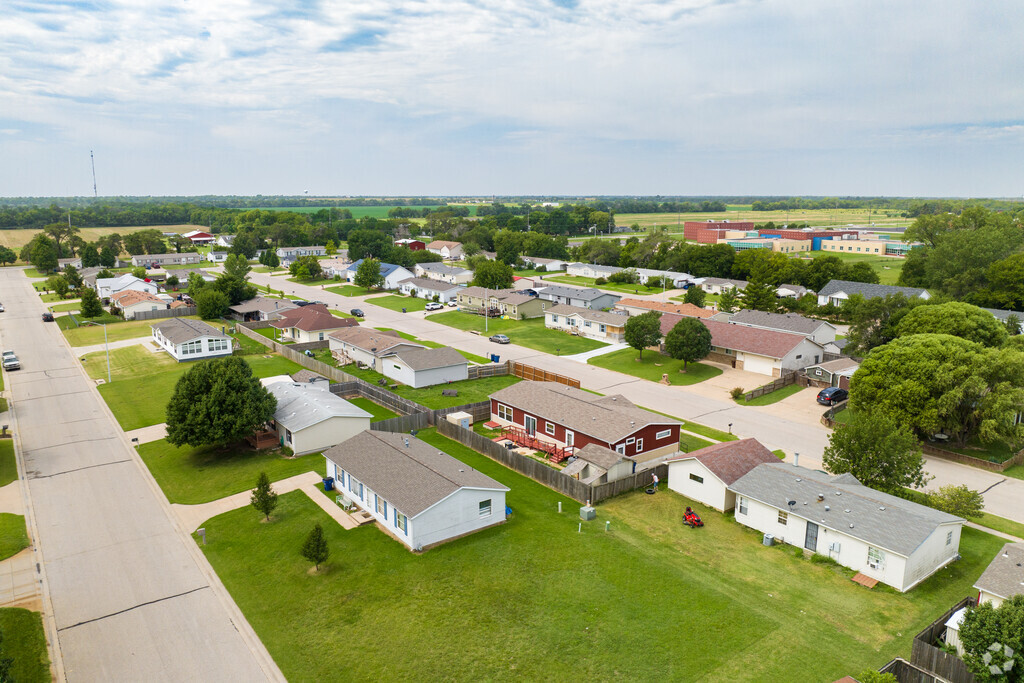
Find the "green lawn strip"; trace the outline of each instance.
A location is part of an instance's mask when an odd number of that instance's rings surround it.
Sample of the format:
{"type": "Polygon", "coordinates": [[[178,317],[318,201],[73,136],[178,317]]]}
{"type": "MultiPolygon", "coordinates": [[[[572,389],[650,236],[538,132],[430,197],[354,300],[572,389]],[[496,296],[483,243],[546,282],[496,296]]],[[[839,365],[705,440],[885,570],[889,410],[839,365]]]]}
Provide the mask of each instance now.
{"type": "Polygon", "coordinates": [[[73,311],[77,313],[79,310],[81,305],[80,302],[71,302],[73,303],[68,303],[51,306],[48,308],[53,312],[66,312],[73,311]]]}
{"type": "Polygon", "coordinates": [[[287,277],[287,281],[308,286],[317,286],[334,285],[338,282],[332,278],[304,279],[300,279],[296,277],[287,277]]]}
{"type": "Polygon", "coordinates": [[[682,419],[666,413],[641,406],[645,409],[650,411],[681,422],[682,424],[682,429],[698,434],[718,442],[739,440],[739,437],[733,434],[725,432],[697,423],[682,419]]]}
{"type": "Polygon", "coordinates": [[[736,401],[737,405],[748,406],[763,406],[773,404],[786,398],[802,391],[804,387],[796,384],[792,384],[747,401],[742,399],[736,401]]]}
{"type": "Polygon", "coordinates": [[[236,510],[207,520],[204,552],[288,680],[321,680],[336,675],[337,662],[322,654],[340,641],[359,656],[346,660],[346,674],[353,678],[414,678],[429,670],[441,677],[488,680],[509,677],[567,679],[789,680],[796,669],[805,680],[833,680],[852,670],[875,668],[908,649],[914,634],[965,593],[1002,544],[997,538],[966,528],[961,545],[962,559],[906,595],[882,588],[869,591],[849,581],[850,571],[806,561],[795,553],[762,547],[760,534],[733,523],[732,519],[668,492],[650,497],[636,492],[600,504],[597,519],[577,533],[578,518],[572,512],[557,514],[557,503],[576,503],[430,430],[418,435],[432,445],[511,488],[506,501],[514,512],[507,523],[415,555],[371,524],[345,532],[301,492],[284,494],[271,524],[263,524],[251,508],[236,510]],[[320,575],[310,575],[297,547],[316,521],[323,525],[332,555],[320,575]],[[697,507],[707,526],[700,530],[683,529],[680,520],[686,504],[697,507]],[[644,648],[622,634],[635,632],[638,615],[643,615],[644,648]],[[695,647],[685,634],[715,634],[700,641],[699,652],[676,656],[695,647]],[[764,642],[784,642],[765,657],[764,642]],[[344,608],[323,610],[342,599],[344,608]]]}
{"type": "MultiPolygon", "coordinates": [[[[125,321],[120,317],[106,315],[92,320],[102,323],[109,322],[106,328],[107,341],[111,342],[151,336],[152,332],[151,326],[161,320],[125,321]]],[[[104,327],[96,325],[83,325],[84,318],[75,316],[81,326],[75,328],[68,315],[56,317],[57,322],[71,346],[89,346],[104,343],[104,327]]],[[[182,316],[189,319],[199,320],[198,316],[182,316]]],[[[210,321],[213,326],[218,327],[217,321],[210,321]]]]}
{"type": "Polygon", "coordinates": [[[329,309],[329,312],[333,315],[337,317],[344,318],[357,318],[358,317],[346,312],[334,309],[329,309]]]}
{"type": "Polygon", "coordinates": [[[274,268],[270,268],[266,266],[255,266],[252,268],[252,272],[257,273],[271,273],[280,272],[286,269],[280,267],[274,268]]]}
{"type": "Polygon", "coordinates": [[[57,302],[58,301],[62,301],[65,299],[54,293],[48,293],[46,294],[41,294],[40,297],[41,301],[45,303],[57,302]]]}
{"type": "Polygon", "coordinates": [[[29,546],[29,541],[26,529],[25,518],[21,515],[6,513],[0,513],[0,561],[13,556],[29,546]]]}
{"type": "Polygon", "coordinates": [[[44,273],[40,272],[37,268],[31,267],[27,268],[23,271],[26,276],[30,278],[45,278],[55,273],[44,273]]]}
{"type": "Polygon", "coordinates": [[[357,287],[353,285],[340,285],[336,286],[327,287],[326,291],[332,292],[338,294],[349,297],[365,296],[376,293],[380,293],[379,290],[371,290],[361,287],[357,287]]]}
{"type": "Polygon", "coordinates": [[[683,362],[653,351],[644,351],[641,360],[637,362],[638,352],[631,347],[587,359],[589,364],[652,381],[660,381],[663,374],[667,374],[670,385],[691,385],[722,374],[722,370],[716,367],[699,363],[688,363],[686,373],[680,372],[683,362]]]}
{"type": "Polygon", "coordinates": [[[371,422],[374,422],[398,417],[398,414],[364,397],[358,397],[345,399],[350,403],[372,414],[371,422]]]}
{"type": "Polygon", "coordinates": [[[687,453],[713,445],[712,442],[684,432],[680,432],[680,450],[687,453]]]}
{"type": "Polygon", "coordinates": [[[1018,479],[1024,479],[1024,465],[1016,465],[1008,468],[1001,473],[1002,475],[1018,479]]]}
{"type": "Polygon", "coordinates": [[[47,683],[51,680],[49,659],[42,621],[40,613],[20,608],[0,608],[0,630],[3,634],[3,651],[6,656],[14,658],[10,672],[10,680],[20,683],[47,683]]]}
{"type": "Polygon", "coordinates": [[[4,398],[0,397],[0,413],[6,412],[9,408],[8,403],[6,398],[4,398]]]}
{"type": "Polygon", "coordinates": [[[444,346],[444,344],[418,338],[411,334],[390,328],[384,327],[378,327],[377,330],[384,331],[392,331],[402,338],[422,345],[428,348],[438,348],[444,346]]]}
{"type": "MultiPolygon", "coordinates": [[[[645,295],[663,292],[663,287],[649,287],[639,284],[625,284],[608,282],[597,286],[594,279],[579,276],[557,275],[546,276],[543,278],[543,282],[551,282],[567,284],[583,287],[591,287],[627,295],[645,295]]],[[[670,285],[667,289],[674,289],[670,285]]]]}
{"type": "Polygon", "coordinates": [[[3,374],[4,373],[0,372],[0,391],[4,390],[4,385],[3,374]]]}
{"type": "Polygon", "coordinates": [[[0,487],[5,486],[17,480],[17,470],[16,461],[13,444],[13,439],[0,439],[0,487]]]}
{"type": "MultiPolygon", "coordinates": [[[[507,320],[498,318],[488,320],[486,335],[505,334],[510,338],[511,343],[538,350],[549,352],[553,349],[560,355],[570,355],[596,349],[606,345],[602,342],[572,335],[545,327],[543,317],[520,321],[507,320]]],[[[483,316],[456,311],[447,311],[427,316],[428,320],[459,329],[485,334],[485,322],[483,316]]],[[[494,353],[501,354],[501,346],[495,345],[494,353]]]]}
{"type": "Polygon", "coordinates": [[[421,298],[396,295],[386,295],[367,299],[366,303],[383,307],[400,313],[404,309],[408,312],[419,312],[425,310],[427,301],[421,298]]]}
{"type": "Polygon", "coordinates": [[[254,488],[260,472],[266,472],[271,481],[277,481],[313,470],[324,476],[325,462],[321,454],[317,453],[289,459],[281,456],[280,450],[255,451],[246,444],[234,445],[223,451],[215,448],[176,447],[163,439],[138,446],[141,457],[171,503],[188,504],[201,504],[254,488]]]}

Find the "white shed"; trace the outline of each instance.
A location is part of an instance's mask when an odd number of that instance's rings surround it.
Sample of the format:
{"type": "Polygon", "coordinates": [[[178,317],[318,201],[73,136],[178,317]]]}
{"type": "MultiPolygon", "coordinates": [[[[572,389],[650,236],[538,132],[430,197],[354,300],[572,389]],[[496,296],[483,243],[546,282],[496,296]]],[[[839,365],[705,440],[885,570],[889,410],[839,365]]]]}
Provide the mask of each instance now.
{"type": "Polygon", "coordinates": [[[380,359],[383,375],[414,388],[418,388],[460,381],[468,379],[468,361],[457,351],[451,347],[423,348],[401,347],[394,353],[380,359]]]}
{"type": "Polygon", "coordinates": [[[281,445],[291,448],[296,455],[321,451],[342,442],[369,428],[372,414],[331,393],[325,383],[301,383],[288,381],[270,384],[267,389],[277,400],[277,407],[274,414],[274,421],[281,445]]]}

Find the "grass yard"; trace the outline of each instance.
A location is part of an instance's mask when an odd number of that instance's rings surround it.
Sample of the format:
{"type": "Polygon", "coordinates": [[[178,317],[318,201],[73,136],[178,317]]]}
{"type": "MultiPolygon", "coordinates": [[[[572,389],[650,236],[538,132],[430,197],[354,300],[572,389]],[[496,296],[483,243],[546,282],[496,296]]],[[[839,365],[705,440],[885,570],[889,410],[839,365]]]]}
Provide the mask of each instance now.
{"type": "MultiPolygon", "coordinates": [[[[49,303],[66,300],[55,293],[47,293],[45,294],[40,294],[40,298],[43,303],[49,303]]],[[[77,303],[76,305],[76,311],[77,309],[77,303]]],[[[39,288],[36,289],[39,291],[39,288]]]]}
{"type": "Polygon", "coordinates": [[[339,285],[335,286],[327,287],[326,291],[348,297],[354,297],[365,296],[376,293],[380,293],[380,290],[372,290],[365,288],[352,285],[339,285]]]}
{"type": "Polygon", "coordinates": [[[296,277],[288,277],[287,281],[308,286],[319,286],[334,285],[338,282],[332,278],[301,279],[296,277]]]}
{"type": "Polygon", "coordinates": [[[240,350],[234,353],[240,355],[263,354],[268,353],[268,347],[261,343],[246,336],[240,332],[236,331],[237,332],[229,334],[240,343],[240,350]]]}
{"type": "Polygon", "coordinates": [[[21,515],[6,513],[0,513],[0,561],[15,555],[30,546],[26,529],[25,518],[21,515]]]}
{"type": "Polygon", "coordinates": [[[350,403],[372,414],[371,422],[375,422],[398,417],[398,414],[364,397],[358,397],[345,399],[350,403]]]}
{"type": "Polygon", "coordinates": [[[680,450],[687,453],[713,445],[711,441],[683,432],[680,432],[680,450]]]}
{"type": "Polygon", "coordinates": [[[667,374],[670,384],[679,386],[690,385],[701,382],[721,374],[722,370],[712,366],[699,363],[688,363],[686,373],[680,372],[684,363],[654,351],[644,351],[641,361],[637,361],[638,352],[632,348],[621,349],[621,350],[593,357],[587,360],[588,364],[649,380],[660,382],[663,374],[667,374]]]}
{"type": "Polygon", "coordinates": [[[28,267],[23,272],[27,277],[32,278],[45,278],[49,277],[55,273],[46,273],[40,272],[37,268],[33,267],[28,267]]]}
{"type": "Polygon", "coordinates": [[[909,650],[913,635],[963,595],[1002,545],[1002,540],[965,528],[959,561],[906,595],[883,588],[867,590],[848,581],[852,572],[805,560],[791,548],[763,548],[760,535],[669,491],[651,497],[637,491],[599,505],[597,518],[577,534],[578,517],[556,511],[558,501],[575,506],[568,499],[426,429],[420,438],[512,488],[506,499],[514,513],[507,523],[415,555],[370,524],[345,532],[300,491],[282,495],[275,522],[261,525],[257,512],[241,508],[206,521],[208,544],[201,548],[289,681],[337,678],[339,660],[323,656],[344,641],[346,650],[360,655],[343,659],[346,679],[431,677],[463,680],[532,679],[559,680],[793,680],[834,680],[849,672],[876,667],[909,650]],[[323,525],[332,554],[320,575],[310,575],[297,547],[315,521],[323,525]],[[695,506],[707,525],[701,531],[684,528],[679,520],[687,504],[695,506]]]}
{"type": "Polygon", "coordinates": [[[254,488],[260,472],[266,472],[272,482],[314,470],[324,477],[325,463],[321,454],[316,453],[289,459],[281,456],[280,450],[255,451],[245,444],[230,447],[224,451],[213,448],[176,447],[162,440],[139,445],[138,452],[171,503],[188,504],[201,504],[254,488]]]}
{"type": "Polygon", "coordinates": [[[13,438],[0,439],[0,487],[5,486],[17,480],[17,470],[16,461],[13,444],[13,438]]]}
{"type": "Polygon", "coordinates": [[[404,308],[408,312],[417,312],[424,311],[427,301],[421,298],[396,295],[386,295],[367,299],[366,303],[383,307],[400,313],[404,308]]]}
{"type": "Polygon", "coordinates": [[[331,314],[337,317],[344,318],[354,318],[358,319],[358,317],[346,312],[341,311],[334,309],[328,309],[331,314]]]}
{"type": "Polygon", "coordinates": [[[837,257],[850,263],[865,262],[869,263],[879,276],[880,284],[887,285],[896,285],[906,259],[899,257],[890,257],[866,254],[856,254],[826,251],[813,251],[807,253],[812,257],[816,257],[828,255],[837,257]]]}
{"type": "MultiPolygon", "coordinates": [[[[553,282],[573,285],[585,287],[593,287],[603,290],[612,291],[630,296],[660,293],[664,290],[660,287],[649,287],[639,284],[625,284],[608,282],[600,285],[595,284],[595,279],[577,276],[559,275],[544,276],[544,282],[553,282]]],[[[667,289],[673,289],[671,286],[667,289]]]]}
{"type": "MultiPolygon", "coordinates": [[[[135,321],[125,321],[119,317],[105,313],[100,317],[91,320],[101,323],[109,323],[106,329],[107,340],[111,342],[150,336],[152,332],[151,325],[161,321],[157,320],[135,321]]],[[[95,325],[81,325],[85,318],[76,317],[81,326],[75,327],[69,315],[55,317],[56,321],[72,347],[104,344],[104,327],[95,325]]],[[[182,316],[189,319],[199,320],[199,316],[182,316]]],[[[217,325],[215,321],[210,324],[217,325]]]]}
{"type": "Polygon", "coordinates": [[[55,305],[49,307],[50,311],[55,312],[66,312],[73,311],[77,313],[79,311],[81,304],[80,302],[74,302],[68,303],[55,305]]]}
{"type": "MultiPolygon", "coordinates": [[[[554,348],[559,355],[570,355],[600,348],[606,345],[602,342],[586,338],[573,336],[563,332],[546,328],[542,317],[520,321],[508,320],[497,318],[487,321],[488,335],[499,334],[506,334],[513,344],[548,352],[554,348]]],[[[458,311],[447,311],[427,316],[428,320],[459,329],[478,332],[484,334],[485,317],[458,311]]],[[[501,346],[496,344],[494,353],[501,355],[501,346]]]]}
{"type": "Polygon", "coordinates": [[[738,405],[747,406],[764,406],[776,403],[803,390],[805,388],[796,384],[792,384],[747,401],[742,398],[735,401],[738,405]]]}
{"type": "Polygon", "coordinates": [[[20,683],[47,683],[51,681],[49,657],[40,613],[20,608],[0,608],[0,630],[3,634],[3,652],[14,659],[10,671],[10,680],[20,683]]]}

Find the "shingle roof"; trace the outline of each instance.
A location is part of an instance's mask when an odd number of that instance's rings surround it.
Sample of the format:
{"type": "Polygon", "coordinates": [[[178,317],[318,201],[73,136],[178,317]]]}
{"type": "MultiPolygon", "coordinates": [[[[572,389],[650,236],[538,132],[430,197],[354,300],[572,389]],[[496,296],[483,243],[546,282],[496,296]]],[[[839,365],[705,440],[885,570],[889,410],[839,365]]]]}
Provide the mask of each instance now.
{"type": "Polygon", "coordinates": [[[151,329],[158,330],[171,343],[177,345],[205,336],[227,339],[228,335],[222,333],[217,329],[201,321],[182,318],[174,318],[151,325],[151,329]]]}
{"type": "Polygon", "coordinates": [[[616,464],[626,459],[619,453],[592,442],[575,452],[575,456],[580,459],[598,466],[607,471],[616,464]]]}
{"type": "Polygon", "coordinates": [[[818,367],[832,374],[845,370],[851,369],[851,368],[855,369],[859,367],[859,363],[851,358],[842,358],[825,362],[810,367],[818,367]]]}
{"type": "Polygon", "coordinates": [[[1007,599],[1020,594],[1024,594],[1024,543],[1008,543],[992,561],[975,584],[973,588],[1007,599]]]}
{"type": "Polygon", "coordinates": [[[782,314],[747,309],[739,311],[732,316],[730,323],[808,335],[813,334],[816,330],[827,323],[792,313],[782,314]]]}
{"type": "Polygon", "coordinates": [[[629,318],[628,315],[600,311],[563,304],[558,304],[546,310],[550,314],[573,316],[578,316],[582,319],[609,325],[613,325],[621,327],[625,325],[629,318]]]}
{"type": "Polygon", "coordinates": [[[984,308],[982,309],[993,314],[993,316],[1000,320],[1005,322],[1011,315],[1016,317],[1020,321],[1024,321],[1024,313],[1016,311],[1006,310],[1000,309],[984,308]]]}
{"type": "Polygon", "coordinates": [[[879,298],[899,293],[907,297],[918,297],[927,292],[923,289],[916,288],[836,280],[831,280],[817,293],[822,297],[827,297],[840,292],[848,294],[860,294],[866,298],[879,298]]]}
{"type": "Polygon", "coordinates": [[[540,295],[557,296],[579,299],[586,301],[590,301],[608,295],[615,296],[615,295],[593,288],[578,288],[560,285],[552,285],[539,290],[540,295]]]}
{"type": "Polygon", "coordinates": [[[124,290],[112,294],[110,299],[120,307],[123,308],[143,302],[161,304],[166,306],[166,302],[158,297],[148,292],[133,290],[124,290]]]}
{"type": "Polygon", "coordinates": [[[423,348],[421,344],[417,344],[403,339],[395,332],[391,330],[386,331],[359,326],[340,329],[331,333],[328,337],[350,345],[377,356],[382,356],[387,351],[401,345],[423,348]]]}
{"type": "Polygon", "coordinates": [[[500,300],[501,302],[507,305],[517,306],[529,302],[538,298],[527,294],[523,294],[516,292],[510,292],[512,293],[501,295],[500,300]]]}
{"type": "MultiPolygon", "coordinates": [[[[382,262],[380,262],[380,273],[386,277],[395,271],[403,267],[398,265],[382,262]]],[[[346,270],[356,272],[364,259],[360,259],[352,263],[346,270]]]]}
{"type": "Polygon", "coordinates": [[[518,293],[512,289],[493,289],[476,286],[469,286],[460,291],[460,296],[474,297],[481,298],[485,296],[501,298],[503,296],[518,293]]]}
{"type": "Polygon", "coordinates": [[[408,285],[416,289],[421,289],[442,292],[446,292],[458,289],[462,289],[462,285],[452,284],[447,282],[426,278],[414,277],[404,279],[399,282],[400,286],[402,284],[408,285]]]}
{"type": "Polygon", "coordinates": [[[421,440],[408,435],[367,430],[324,452],[324,456],[357,479],[411,519],[462,488],[508,491],[507,487],[421,440]]]}
{"type": "Polygon", "coordinates": [[[440,249],[446,247],[450,249],[457,247],[462,247],[461,243],[452,241],[436,240],[427,244],[426,247],[428,249],[440,249]]]}
{"type": "Polygon", "coordinates": [[[711,277],[703,278],[702,284],[716,285],[731,284],[738,289],[742,289],[746,287],[748,283],[748,281],[711,277]]]}
{"type": "Polygon", "coordinates": [[[457,351],[450,347],[445,346],[434,348],[402,348],[394,354],[414,371],[419,371],[468,364],[467,360],[457,351]]]}
{"type": "Polygon", "coordinates": [[[748,438],[737,441],[724,442],[710,446],[667,460],[669,462],[696,459],[724,483],[730,485],[759,465],[769,463],[776,463],[780,460],[756,439],[748,438]]]}
{"type": "Polygon", "coordinates": [[[871,489],[860,484],[852,477],[834,477],[814,470],[781,463],[759,465],[729,486],[730,490],[823,526],[859,539],[874,546],[909,557],[941,524],[963,522],[961,518],[900,498],[871,489]],[[818,494],[824,495],[824,501],[818,501],[818,494]],[[788,501],[796,501],[792,507],[788,501]]]}
{"type": "Polygon", "coordinates": [[[709,320],[702,320],[703,324],[712,332],[712,345],[716,347],[737,350],[778,359],[783,358],[797,346],[806,341],[814,343],[801,334],[762,329],[709,320]]]}
{"type": "Polygon", "coordinates": [[[330,383],[328,379],[319,374],[307,369],[302,369],[290,375],[292,380],[299,383],[324,382],[323,386],[327,386],[330,383]]]}
{"type": "Polygon", "coordinates": [[[706,318],[710,318],[715,314],[714,311],[702,308],[689,303],[684,303],[664,302],[649,300],[644,300],[633,298],[623,298],[617,302],[616,307],[624,307],[643,308],[649,310],[655,310],[664,313],[670,313],[687,317],[706,318]]]}
{"type": "Polygon", "coordinates": [[[253,312],[274,312],[294,309],[298,307],[289,300],[258,296],[254,298],[229,307],[229,310],[241,314],[253,312]]]}
{"type": "Polygon", "coordinates": [[[306,332],[329,330],[358,326],[358,321],[354,318],[341,318],[329,313],[326,305],[316,304],[287,310],[280,313],[280,318],[269,323],[273,327],[280,329],[296,328],[306,332]]]}
{"type": "Polygon", "coordinates": [[[649,425],[680,425],[677,421],[637,407],[620,395],[597,397],[583,390],[551,382],[522,381],[491,394],[491,398],[504,404],[514,406],[533,414],[555,422],[579,433],[586,434],[609,443],[614,443],[649,425]]]}
{"type": "Polygon", "coordinates": [[[426,262],[418,264],[422,270],[432,272],[441,273],[449,275],[460,275],[472,272],[467,269],[458,267],[450,266],[446,264],[437,262],[426,262]]]}
{"type": "Polygon", "coordinates": [[[275,382],[266,388],[277,400],[277,406],[274,415],[274,420],[293,432],[298,431],[335,417],[372,418],[371,414],[330,392],[326,383],[275,382]]]}

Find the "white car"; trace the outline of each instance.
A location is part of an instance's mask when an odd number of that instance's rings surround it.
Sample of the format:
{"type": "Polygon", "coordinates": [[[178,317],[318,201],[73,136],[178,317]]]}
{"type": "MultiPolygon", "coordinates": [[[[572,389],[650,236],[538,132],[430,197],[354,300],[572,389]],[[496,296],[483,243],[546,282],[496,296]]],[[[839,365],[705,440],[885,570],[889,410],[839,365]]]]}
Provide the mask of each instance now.
{"type": "Polygon", "coordinates": [[[457,307],[458,305],[457,301],[453,299],[454,300],[450,300],[447,305],[450,307],[457,307]]]}
{"type": "Polygon", "coordinates": [[[431,302],[426,304],[425,310],[430,311],[441,310],[444,308],[443,304],[436,302],[431,302]]]}
{"type": "Polygon", "coordinates": [[[6,350],[2,352],[2,365],[4,370],[13,370],[20,369],[20,362],[19,360],[13,351],[6,350]]]}

